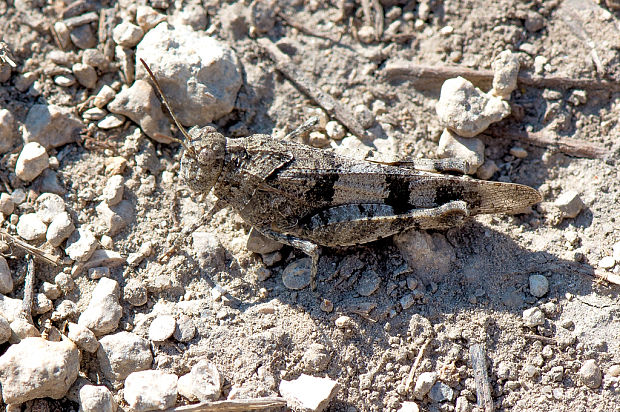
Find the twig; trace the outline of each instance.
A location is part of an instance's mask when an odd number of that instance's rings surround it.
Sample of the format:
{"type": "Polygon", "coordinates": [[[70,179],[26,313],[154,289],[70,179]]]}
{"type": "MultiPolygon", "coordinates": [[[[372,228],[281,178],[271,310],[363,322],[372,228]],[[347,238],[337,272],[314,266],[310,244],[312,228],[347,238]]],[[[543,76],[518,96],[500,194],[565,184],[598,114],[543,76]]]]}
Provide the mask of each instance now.
{"type": "Polygon", "coordinates": [[[230,400],[207,402],[203,402],[198,404],[181,406],[167,409],[164,411],[169,412],[230,412],[268,409],[286,406],[286,399],[279,397],[265,397],[261,398],[230,400]]]}
{"type": "Polygon", "coordinates": [[[615,274],[601,270],[596,270],[590,275],[592,276],[599,280],[601,280],[612,284],[619,285],[620,285],[620,275],[615,274]]]}
{"type": "Polygon", "coordinates": [[[419,366],[426,350],[433,338],[431,335],[426,341],[419,351],[413,364],[409,374],[405,382],[405,390],[408,392],[414,382],[416,373],[419,366]]]}
{"type": "Polygon", "coordinates": [[[27,320],[31,323],[33,323],[32,318],[32,310],[34,291],[34,286],[35,272],[34,261],[31,255],[27,255],[28,264],[27,265],[27,272],[25,277],[24,286],[24,290],[22,304],[22,311],[27,320]]]}
{"type": "MultiPolygon", "coordinates": [[[[473,83],[478,83],[491,84],[493,77],[493,70],[478,70],[460,66],[428,66],[402,61],[387,63],[382,73],[388,80],[399,79],[408,79],[425,80],[432,79],[440,81],[459,76],[465,77],[473,83]]],[[[603,90],[608,90],[612,92],[620,92],[620,82],[609,81],[605,80],[581,78],[574,78],[562,76],[532,76],[521,73],[518,77],[518,82],[523,85],[539,88],[572,89],[603,90]]]]}
{"type": "Polygon", "coordinates": [[[477,406],[487,412],[492,412],[494,408],[493,400],[491,394],[491,387],[487,371],[486,356],[484,344],[475,343],[470,346],[470,357],[474,374],[477,396],[477,406]]]}
{"type": "Polygon", "coordinates": [[[555,339],[539,335],[531,334],[524,334],[525,339],[529,339],[538,340],[547,343],[555,345],[557,343],[555,339]]]}
{"type": "Polygon", "coordinates": [[[340,39],[333,38],[327,34],[319,33],[316,32],[290,17],[281,12],[278,12],[277,15],[283,20],[285,24],[296,29],[300,32],[310,36],[324,39],[329,41],[333,43],[339,43],[340,39]]]}
{"type": "Polygon", "coordinates": [[[384,29],[384,14],[383,7],[379,1],[380,0],[371,0],[372,4],[375,14],[375,20],[374,22],[376,34],[376,39],[381,39],[383,35],[384,29]]]}
{"type": "Polygon", "coordinates": [[[562,137],[548,131],[532,132],[521,130],[510,129],[504,126],[492,126],[483,133],[497,138],[503,138],[516,140],[539,147],[553,147],[565,154],[576,157],[595,158],[603,158],[609,153],[602,145],[573,138],[562,137]]]}
{"type": "Polygon", "coordinates": [[[365,130],[354,115],[344,106],[339,103],[330,95],[324,92],[311,81],[299,72],[295,66],[285,54],[281,52],[273,42],[266,38],[261,38],[256,41],[267,53],[274,62],[277,69],[299,89],[313,100],[326,111],[329,115],[333,116],[345,126],[351,132],[360,138],[364,138],[368,137],[365,130]]]}
{"type": "Polygon", "coordinates": [[[53,265],[58,266],[61,264],[61,259],[57,256],[50,254],[39,249],[26,243],[18,238],[12,235],[1,229],[0,230],[0,238],[5,238],[7,242],[32,254],[33,256],[53,265]]]}

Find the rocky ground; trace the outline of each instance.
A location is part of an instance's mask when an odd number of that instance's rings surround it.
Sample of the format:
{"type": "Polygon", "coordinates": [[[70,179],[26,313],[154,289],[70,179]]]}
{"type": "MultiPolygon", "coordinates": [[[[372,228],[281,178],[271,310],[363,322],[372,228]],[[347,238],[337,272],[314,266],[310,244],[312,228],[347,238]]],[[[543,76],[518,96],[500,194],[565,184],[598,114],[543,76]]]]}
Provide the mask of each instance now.
{"type": "Polygon", "coordinates": [[[620,3],[613,0],[518,1],[300,0],[117,2],[79,0],[74,3],[0,0],[0,234],[0,381],[4,410],[156,410],[196,403],[256,399],[275,409],[352,411],[615,410],[620,406],[620,355],[617,281],[620,270],[620,186],[619,157],[620,3]],[[526,184],[539,190],[544,200],[513,215],[483,215],[447,231],[408,232],[364,246],[322,250],[316,291],[309,288],[310,260],[304,253],[261,237],[230,208],[224,208],[192,234],[183,233],[215,203],[214,195],[194,192],[179,175],[183,148],[172,139],[180,137],[139,62],[141,57],[152,67],[182,125],[213,125],[226,136],[239,137],[262,132],[280,139],[312,116],[319,116],[319,127],[297,139],[314,147],[360,158],[399,159],[457,157],[468,161],[468,173],[480,179],[526,184]],[[181,246],[168,258],[164,252],[181,235],[181,246]],[[312,98],[299,89],[308,84],[312,98]],[[329,108],[333,98],[342,110],[329,108]]]}

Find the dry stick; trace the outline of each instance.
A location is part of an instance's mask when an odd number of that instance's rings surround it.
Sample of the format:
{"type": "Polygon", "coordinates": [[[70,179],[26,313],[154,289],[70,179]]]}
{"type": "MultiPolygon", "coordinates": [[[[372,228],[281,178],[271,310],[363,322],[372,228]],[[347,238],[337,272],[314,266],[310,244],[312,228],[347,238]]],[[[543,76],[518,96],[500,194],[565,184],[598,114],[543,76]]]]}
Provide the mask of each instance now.
{"type": "MultiPolygon", "coordinates": [[[[389,79],[404,78],[414,78],[418,79],[427,78],[435,79],[439,81],[459,76],[465,77],[473,83],[482,82],[491,83],[494,74],[492,70],[478,70],[460,66],[428,66],[405,62],[395,62],[387,65],[383,71],[383,75],[389,79]]],[[[518,76],[518,82],[523,85],[541,88],[574,89],[608,90],[612,92],[620,92],[620,83],[611,81],[594,79],[578,78],[574,78],[562,76],[530,76],[522,74],[518,76]]]]}
{"type": "Polygon", "coordinates": [[[415,377],[417,370],[427,348],[433,339],[431,335],[420,349],[413,364],[405,383],[405,390],[408,391],[412,384],[415,379],[415,377]]]}
{"type": "Polygon", "coordinates": [[[34,291],[34,282],[35,274],[34,261],[31,255],[27,255],[28,264],[27,265],[27,272],[25,277],[24,286],[24,291],[22,305],[22,311],[26,319],[31,323],[33,323],[32,318],[32,310],[34,291]]]}
{"type": "Polygon", "coordinates": [[[558,136],[554,133],[546,131],[532,132],[510,129],[503,126],[492,126],[483,133],[495,137],[516,140],[539,147],[553,147],[565,154],[576,157],[595,158],[603,158],[607,155],[609,151],[599,144],[578,139],[558,136]]]}
{"type": "Polygon", "coordinates": [[[277,15],[283,20],[285,24],[296,29],[300,32],[310,36],[324,39],[329,41],[333,43],[339,43],[340,39],[333,38],[327,34],[318,33],[298,22],[281,12],[278,12],[277,15]]]}
{"type": "Polygon", "coordinates": [[[50,254],[39,249],[24,242],[18,238],[0,229],[0,238],[6,238],[7,242],[30,253],[35,257],[45,261],[46,262],[57,266],[61,265],[61,259],[57,256],[50,254]]]}
{"type": "Polygon", "coordinates": [[[273,42],[266,38],[261,38],[256,41],[267,53],[274,62],[278,70],[298,88],[307,95],[326,111],[331,116],[333,116],[345,126],[352,133],[361,138],[368,138],[366,132],[362,126],[352,113],[344,106],[339,103],[330,95],[324,92],[311,81],[299,72],[295,66],[285,54],[281,52],[273,42]]]}
{"type": "Polygon", "coordinates": [[[166,412],[230,412],[268,409],[286,406],[286,401],[284,398],[276,397],[265,397],[261,398],[231,400],[208,402],[203,402],[198,404],[181,406],[167,409],[166,412]]]}
{"type": "Polygon", "coordinates": [[[377,40],[381,39],[383,35],[384,31],[384,14],[383,7],[379,1],[380,0],[372,0],[372,4],[375,14],[375,26],[376,36],[377,40]]]}
{"type": "Polygon", "coordinates": [[[477,406],[487,412],[492,412],[494,408],[493,400],[491,394],[491,388],[487,370],[486,357],[484,345],[479,343],[475,343],[470,346],[470,355],[473,371],[474,369],[474,377],[477,395],[477,406]]]}
{"type": "Polygon", "coordinates": [[[526,339],[538,340],[547,343],[556,345],[557,343],[555,339],[539,335],[531,334],[523,334],[526,339]]]}

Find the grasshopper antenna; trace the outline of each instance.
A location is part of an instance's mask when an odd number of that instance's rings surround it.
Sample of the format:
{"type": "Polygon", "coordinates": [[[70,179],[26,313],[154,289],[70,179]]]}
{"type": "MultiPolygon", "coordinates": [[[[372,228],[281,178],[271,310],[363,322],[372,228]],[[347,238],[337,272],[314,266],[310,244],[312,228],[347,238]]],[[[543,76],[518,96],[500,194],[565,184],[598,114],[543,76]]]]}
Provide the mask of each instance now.
{"type": "MultiPolygon", "coordinates": [[[[191,137],[184,127],[177,118],[161,88],[155,76],[145,61],[141,58],[139,59],[147,71],[155,87],[162,99],[168,111],[173,119],[176,126],[177,126],[188,142],[192,140],[191,137]]],[[[172,140],[181,144],[187,152],[191,153],[195,156],[195,151],[190,147],[182,140],[172,137],[172,140]]]]}

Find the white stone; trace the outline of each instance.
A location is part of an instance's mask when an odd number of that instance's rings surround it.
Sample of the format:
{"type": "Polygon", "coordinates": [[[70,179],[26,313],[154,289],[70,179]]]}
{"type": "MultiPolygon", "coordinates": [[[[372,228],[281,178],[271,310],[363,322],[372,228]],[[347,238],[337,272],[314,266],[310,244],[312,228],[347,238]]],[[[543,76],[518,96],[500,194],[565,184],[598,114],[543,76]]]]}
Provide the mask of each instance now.
{"type": "Polygon", "coordinates": [[[396,411],[399,412],[419,412],[419,408],[417,404],[415,402],[407,401],[402,403],[400,408],[396,411]]]}
{"type": "Polygon", "coordinates": [[[423,399],[425,395],[429,392],[437,380],[437,372],[422,372],[418,377],[415,384],[414,391],[414,396],[419,400],[423,399]]]}
{"type": "Polygon", "coordinates": [[[68,390],[77,377],[79,369],[80,356],[76,345],[69,341],[53,342],[37,337],[24,338],[20,343],[10,346],[0,358],[0,381],[2,388],[3,402],[10,404],[19,404],[32,399],[48,397],[55,399],[59,399],[65,396],[68,390]]]}
{"type": "Polygon", "coordinates": [[[96,206],[96,210],[106,230],[106,235],[113,236],[117,234],[127,226],[134,218],[134,211],[133,206],[129,200],[123,200],[115,206],[110,206],[105,202],[101,202],[96,206]]]}
{"type": "Polygon", "coordinates": [[[445,129],[440,138],[437,154],[439,158],[457,158],[467,161],[468,166],[467,170],[467,174],[474,174],[479,167],[484,163],[484,152],[485,148],[484,144],[480,139],[474,138],[465,138],[459,136],[447,129],[445,129]]]}
{"type": "Polygon", "coordinates": [[[74,265],[71,271],[72,276],[76,276],[92,268],[101,266],[114,267],[120,266],[126,263],[126,260],[119,254],[121,253],[115,251],[102,249],[97,249],[87,262],[81,262],[74,264],[74,265]]]}
{"type": "Polygon", "coordinates": [[[15,171],[17,177],[26,182],[30,182],[40,175],[49,165],[49,157],[44,147],[36,142],[32,142],[25,144],[16,162],[15,171]]]}
{"type": "Polygon", "coordinates": [[[282,397],[286,399],[288,406],[294,409],[310,412],[320,412],[326,409],[329,404],[339,391],[340,385],[334,380],[327,378],[320,378],[302,374],[300,377],[292,381],[281,380],[279,387],[279,391],[282,397]]]}
{"type": "Polygon", "coordinates": [[[139,265],[142,261],[153,253],[153,244],[149,241],[145,241],[147,242],[142,243],[138,251],[136,252],[130,253],[127,259],[128,266],[135,266],[139,265]]]}
{"type": "MultiPolygon", "coordinates": [[[[166,94],[182,124],[203,126],[229,113],[233,109],[237,94],[243,80],[239,71],[237,58],[233,50],[215,39],[206,35],[205,31],[194,31],[186,26],[171,26],[164,22],[158,25],[147,33],[137,47],[136,58],[142,58],[147,62],[162,84],[164,94],[166,94]]],[[[147,79],[147,72],[139,64],[136,69],[136,78],[147,79]]]]}
{"type": "Polygon", "coordinates": [[[48,224],[58,215],[65,212],[65,203],[63,199],[59,195],[52,193],[42,193],[37,199],[35,203],[35,207],[36,213],[43,223],[48,224]]]}
{"type": "Polygon", "coordinates": [[[507,100],[509,99],[512,92],[516,87],[520,64],[517,55],[508,50],[504,50],[495,59],[492,64],[492,68],[494,72],[492,93],[495,95],[507,100]]]}
{"type": "Polygon", "coordinates": [[[55,284],[48,282],[43,282],[42,286],[42,290],[43,292],[49,299],[54,300],[60,297],[62,293],[60,288],[55,284]]]}
{"type": "Polygon", "coordinates": [[[7,262],[4,256],[0,255],[0,294],[9,294],[13,289],[14,283],[13,285],[13,280],[11,272],[7,262]]]}
{"type": "Polygon", "coordinates": [[[93,103],[96,107],[101,109],[106,106],[109,102],[113,100],[116,94],[115,90],[108,85],[104,85],[99,91],[95,97],[93,103]]]}
{"type": "Polygon", "coordinates": [[[590,360],[585,361],[579,371],[579,376],[581,380],[584,385],[591,389],[595,389],[600,387],[602,383],[602,373],[600,368],[597,364],[595,360],[590,359],[590,360]]]}
{"type": "Polygon", "coordinates": [[[12,344],[17,344],[22,340],[31,337],[40,337],[40,334],[38,330],[33,324],[26,320],[23,316],[18,316],[10,323],[10,327],[12,332],[9,341],[12,344]]]}
{"type": "Polygon", "coordinates": [[[122,315],[122,308],[119,303],[120,288],[118,284],[115,280],[108,278],[101,278],[93,291],[90,301],[87,308],[79,317],[78,324],[88,328],[98,336],[104,335],[113,331],[117,328],[120,319],[122,315]]]}
{"type": "Polygon", "coordinates": [[[148,32],[151,29],[159,24],[160,22],[165,21],[167,16],[158,12],[151,7],[145,6],[138,6],[136,12],[136,21],[141,28],[142,28],[144,32],[148,32]]]}
{"type": "Polygon", "coordinates": [[[325,127],[326,134],[327,132],[328,137],[334,140],[340,140],[345,137],[345,132],[346,132],[343,126],[339,123],[335,121],[328,121],[325,127]]]}
{"type": "Polygon", "coordinates": [[[65,293],[68,293],[72,291],[75,287],[75,283],[70,275],[66,273],[62,272],[60,272],[60,273],[56,275],[54,281],[57,286],[65,293]]]}
{"type": "Polygon", "coordinates": [[[12,197],[7,193],[1,193],[0,196],[0,213],[4,214],[5,215],[9,215],[13,213],[14,209],[14,203],[12,197]]]}
{"type": "Polygon", "coordinates": [[[173,336],[176,340],[183,343],[188,342],[193,339],[196,333],[196,327],[193,321],[189,316],[185,315],[181,315],[177,321],[175,329],[173,336]]]}
{"type": "Polygon", "coordinates": [[[97,123],[97,127],[101,129],[106,130],[117,128],[123,125],[126,119],[124,116],[117,114],[113,113],[106,116],[97,123]]]}
{"type": "Polygon", "coordinates": [[[375,30],[372,26],[366,25],[359,28],[357,33],[359,38],[361,42],[366,43],[370,43],[376,40],[376,32],[375,30]]]}
{"type": "Polygon", "coordinates": [[[176,375],[167,373],[157,370],[146,370],[131,373],[125,381],[124,397],[132,410],[137,412],[168,409],[174,406],[177,396],[177,382],[178,378],[176,375]]]}
{"type": "Polygon", "coordinates": [[[65,251],[72,260],[77,261],[85,262],[91,257],[98,246],[98,241],[92,232],[85,228],[79,228],[70,235],[66,245],[65,251]]]}
{"type": "Polygon", "coordinates": [[[545,295],[549,290],[549,284],[548,280],[544,275],[534,274],[529,277],[529,285],[530,293],[534,296],[539,298],[545,295]]]}
{"type": "Polygon", "coordinates": [[[510,154],[515,157],[520,159],[524,159],[528,156],[528,152],[524,149],[520,147],[515,146],[510,149],[510,154]]]}
{"type": "Polygon", "coordinates": [[[123,331],[115,334],[104,336],[99,341],[100,345],[97,351],[97,355],[101,370],[106,378],[113,381],[119,381],[125,379],[130,373],[150,368],[153,359],[149,341],[138,336],[132,333],[123,331]]]}
{"type": "Polygon", "coordinates": [[[538,326],[543,325],[545,321],[545,317],[543,312],[538,307],[534,307],[523,311],[523,317],[522,315],[524,325],[527,327],[534,327],[538,326]]]}
{"type": "Polygon", "coordinates": [[[220,373],[215,365],[207,360],[203,359],[193,366],[190,372],[180,377],[178,381],[178,393],[191,401],[212,401],[216,400],[220,397],[222,384],[220,373]]]}
{"type": "Polygon", "coordinates": [[[35,315],[39,315],[51,311],[53,308],[53,304],[49,298],[45,294],[41,293],[37,293],[34,297],[32,310],[35,315]]]}
{"type": "Polygon", "coordinates": [[[16,229],[19,236],[26,240],[38,240],[44,238],[47,230],[47,227],[35,213],[28,213],[20,216],[16,229]]]}
{"type": "Polygon", "coordinates": [[[0,109],[0,155],[10,150],[13,145],[15,140],[14,125],[14,120],[13,116],[9,110],[5,109],[0,109]]]}
{"type": "Polygon", "coordinates": [[[575,218],[581,211],[585,206],[578,193],[573,190],[563,192],[555,201],[554,204],[559,210],[561,214],[561,219],[568,218],[575,218]]]}
{"type": "Polygon", "coordinates": [[[620,262],[620,241],[618,242],[616,242],[612,247],[612,256],[616,262],[620,262]]]}
{"type": "Polygon", "coordinates": [[[75,228],[70,216],[67,212],[62,212],[54,217],[47,229],[46,235],[46,239],[51,246],[57,247],[74,232],[75,228]]]}
{"type": "Polygon", "coordinates": [[[124,179],[122,175],[115,175],[110,177],[103,190],[102,196],[102,200],[107,201],[108,205],[113,206],[119,203],[122,199],[124,191],[124,179]]]}
{"type": "Polygon", "coordinates": [[[616,260],[611,256],[606,256],[601,259],[600,259],[597,266],[603,269],[609,269],[613,268],[616,264],[616,260]]]}
{"type": "Polygon", "coordinates": [[[72,71],[75,77],[80,84],[86,88],[91,89],[95,87],[98,79],[97,74],[93,66],[81,63],[77,63],[72,66],[72,71]]]}
{"type": "Polygon", "coordinates": [[[85,385],[80,388],[79,393],[80,412],[116,412],[118,407],[109,389],[105,386],[85,385]]]}
{"type": "Polygon", "coordinates": [[[74,113],[74,108],[70,107],[62,107],[54,105],[35,104],[28,112],[24,125],[24,142],[28,143],[33,142],[37,142],[47,149],[62,146],[69,143],[75,142],[84,126],[82,122],[74,113]]]}
{"type": "Polygon", "coordinates": [[[69,322],[68,327],[68,332],[67,337],[83,350],[92,353],[96,352],[99,346],[99,344],[94,333],[89,329],[81,325],[75,323],[69,322]]]}
{"type": "Polygon", "coordinates": [[[151,324],[149,328],[148,335],[151,341],[161,342],[166,340],[172,336],[174,332],[176,325],[176,321],[174,317],[170,315],[160,315],[155,318],[151,324]]]}
{"type": "Polygon", "coordinates": [[[457,135],[465,137],[473,137],[483,132],[492,123],[499,121],[510,114],[510,105],[499,97],[487,95],[475,87],[472,83],[461,77],[445,80],[441,89],[440,98],[436,106],[436,110],[441,124],[454,131],[457,135]]]}
{"type": "Polygon", "coordinates": [[[112,36],[115,43],[119,45],[127,48],[131,48],[138,44],[144,35],[144,32],[141,27],[140,27],[128,22],[122,22],[113,29],[112,36]]]}

